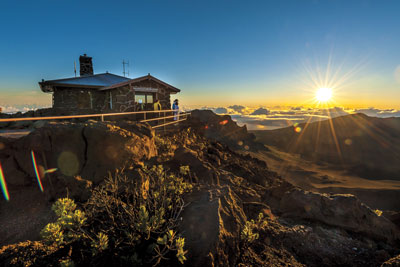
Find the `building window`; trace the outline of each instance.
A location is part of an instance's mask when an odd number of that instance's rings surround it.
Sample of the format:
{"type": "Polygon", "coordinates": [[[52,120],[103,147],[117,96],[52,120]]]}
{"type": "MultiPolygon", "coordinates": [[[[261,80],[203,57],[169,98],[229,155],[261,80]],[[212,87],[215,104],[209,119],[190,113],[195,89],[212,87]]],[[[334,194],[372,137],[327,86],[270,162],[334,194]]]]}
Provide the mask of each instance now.
{"type": "Polygon", "coordinates": [[[147,96],[146,94],[146,103],[153,103],[153,95],[148,94],[147,96]]]}
{"type": "Polygon", "coordinates": [[[146,100],[145,95],[136,94],[135,97],[135,102],[140,103],[141,103],[145,104],[146,102],[146,100]]]}
{"type": "Polygon", "coordinates": [[[135,102],[140,103],[146,104],[153,103],[153,94],[136,94],[135,97],[135,102]]]}

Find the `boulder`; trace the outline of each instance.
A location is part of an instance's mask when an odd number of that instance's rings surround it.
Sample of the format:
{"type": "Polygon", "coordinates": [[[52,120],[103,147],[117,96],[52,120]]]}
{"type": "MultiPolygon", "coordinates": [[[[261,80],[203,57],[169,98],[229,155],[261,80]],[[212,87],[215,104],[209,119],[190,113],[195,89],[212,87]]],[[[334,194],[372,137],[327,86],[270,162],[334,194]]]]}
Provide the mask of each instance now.
{"type": "Polygon", "coordinates": [[[196,152],[182,146],[175,150],[174,156],[172,160],[172,163],[178,166],[189,166],[190,170],[194,175],[195,182],[205,183],[206,184],[218,184],[218,177],[216,173],[213,169],[212,165],[207,162],[202,161],[198,156],[196,152]]]}
{"type": "Polygon", "coordinates": [[[123,167],[133,163],[137,164],[158,154],[155,147],[153,135],[146,135],[140,130],[132,132],[110,124],[95,123],[93,126],[85,127],[81,137],[85,143],[85,161],[83,166],[81,175],[87,179],[89,179],[96,183],[97,183],[103,180],[108,171],[123,167]]]}
{"type": "Polygon", "coordinates": [[[3,173],[6,181],[7,185],[16,186],[26,186],[31,184],[32,183],[32,179],[22,170],[21,170],[16,161],[13,157],[8,157],[5,161],[1,162],[2,164],[3,173]]]}
{"type": "Polygon", "coordinates": [[[367,206],[362,203],[354,195],[343,195],[339,194],[335,195],[322,194],[305,191],[298,188],[294,188],[284,193],[283,194],[277,208],[283,217],[299,218],[321,222],[333,226],[342,228],[354,232],[363,234],[372,238],[392,242],[400,239],[400,231],[394,224],[384,217],[378,215],[367,206]]]}
{"type": "Polygon", "coordinates": [[[195,192],[189,195],[185,200],[189,204],[184,210],[182,214],[182,224],[179,226],[185,240],[185,247],[188,251],[187,259],[187,266],[235,266],[239,252],[240,231],[242,226],[247,219],[243,211],[241,201],[228,186],[207,190],[195,192]]]}
{"type": "Polygon", "coordinates": [[[192,110],[188,122],[190,126],[203,134],[209,139],[218,141],[224,144],[229,146],[234,149],[241,150],[252,150],[250,151],[268,150],[264,145],[260,143],[255,141],[255,135],[251,133],[248,133],[247,129],[245,125],[241,127],[237,125],[237,123],[232,120],[231,116],[227,115],[221,116],[216,114],[210,110],[192,110]]]}
{"type": "Polygon", "coordinates": [[[153,137],[151,130],[144,130],[142,126],[132,127],[131,131],[126,130],[114,125],[101,122],[91,121],[86,123],[52,122],[48,123],[37,129],[28,135],[14,141],[8,150],[9,156],[13,158],[15,163],[11,169],[17,169],[22,172],[31,177],[36,177],[32,162],[31,151],[34,151],[38,168],[42,175],[45,169],[57,168],[57,175],[72,177],[79,175],[86,179],[95,183],[99,183],[107,176],[109,171],[124,167],[130,164],[137,164],[156,155],[156,150],[153,137]]]}

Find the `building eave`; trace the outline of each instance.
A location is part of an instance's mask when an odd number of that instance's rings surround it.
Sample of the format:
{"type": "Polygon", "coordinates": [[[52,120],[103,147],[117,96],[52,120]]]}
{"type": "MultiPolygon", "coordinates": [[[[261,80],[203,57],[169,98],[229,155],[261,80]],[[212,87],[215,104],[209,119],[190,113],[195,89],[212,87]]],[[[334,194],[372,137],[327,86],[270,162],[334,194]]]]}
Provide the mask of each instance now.
{"type": "Polygon", "coordinates": [[[146,80],[152,80],[163,85],[169,89],[170,89],[171,93],[177,93],[181,91],[181,90],[173,86],[154,77],[155,76],[148,75],[144,76],[133,79],[119,83],[99,89],[102,91],[105,90],[109,90],[125,86],[131,84],[137,83],[146,80]]]}

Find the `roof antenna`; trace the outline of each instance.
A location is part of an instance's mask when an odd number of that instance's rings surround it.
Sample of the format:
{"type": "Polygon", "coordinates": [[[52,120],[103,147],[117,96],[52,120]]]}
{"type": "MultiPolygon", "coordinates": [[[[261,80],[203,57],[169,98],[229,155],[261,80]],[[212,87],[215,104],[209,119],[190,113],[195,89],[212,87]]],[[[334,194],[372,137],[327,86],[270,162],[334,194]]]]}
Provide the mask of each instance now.
{"type": "Polygon", "coordinates": [[[76,61],[74,59],[74,68],[75,78],[76,76],[76,61]]]}
{"type": "Polygon", "coordinates": [[[129,78],[129,61],[127,61],[123,60],[122,65],[123,63],[123,75],[124,77],[128,76],[129,78]],[[127,65],[127,70],[126,72],[125,65],[127,65]]]}

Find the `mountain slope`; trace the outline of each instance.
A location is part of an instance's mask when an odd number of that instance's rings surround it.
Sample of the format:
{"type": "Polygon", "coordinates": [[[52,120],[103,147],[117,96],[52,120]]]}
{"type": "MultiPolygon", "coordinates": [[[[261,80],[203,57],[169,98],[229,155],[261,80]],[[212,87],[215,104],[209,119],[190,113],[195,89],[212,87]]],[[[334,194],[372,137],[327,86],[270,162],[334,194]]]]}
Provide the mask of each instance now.
{"type": "Polygon", "coordinates": [[[381,179],[400,180],[400,118],[379,118],[369,117],[363,114],[353,114],[319,122],[305,123],[292,127],[268,131],[254,131],[258,141],[270,146],[274,146],[283,151],[301,155],[301,157],[317,162],[325,162],[337,164],[338,168],[345,169],[350,173],[359,175],[366,178],[377,180],[381,179]]]}

